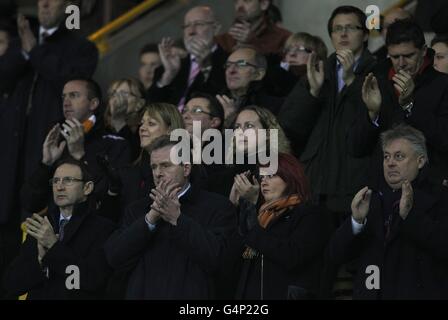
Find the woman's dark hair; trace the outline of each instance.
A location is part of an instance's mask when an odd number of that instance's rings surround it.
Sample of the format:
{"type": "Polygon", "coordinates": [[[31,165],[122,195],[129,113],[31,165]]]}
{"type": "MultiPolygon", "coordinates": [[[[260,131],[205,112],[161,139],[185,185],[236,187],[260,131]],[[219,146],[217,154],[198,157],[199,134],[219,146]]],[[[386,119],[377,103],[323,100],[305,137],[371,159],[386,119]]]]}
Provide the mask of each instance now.
{"type": "Polygon", "coordinates": [[[283,153],[278,153],[278,170],[276,174],[286,183],[287,187],[285,191],[287,196],[295,194],[298,194],[304,203],[311,200],[311,193],[310,184],[302,164],[293,156],[289,154],[283,153]]]}

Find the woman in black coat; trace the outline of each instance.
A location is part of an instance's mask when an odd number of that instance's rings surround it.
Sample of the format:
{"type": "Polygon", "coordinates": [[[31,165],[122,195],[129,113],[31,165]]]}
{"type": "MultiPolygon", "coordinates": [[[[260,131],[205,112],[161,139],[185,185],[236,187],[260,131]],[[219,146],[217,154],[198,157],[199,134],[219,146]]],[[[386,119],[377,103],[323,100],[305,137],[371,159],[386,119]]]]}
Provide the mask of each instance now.
{"type": "Polygon", "coordinates": [[[260,167],[258,181],[249,182],[249,178],[243,174],[236,177],[233,189],[233,201],[237,200],[240,206],[239,217],[240,249],[238,253],[242,262],[240,276],[236,293],[236,299],[285,299],[310,299],[318,297],[321,277],[323,251],[330,236],[331,226],[325,212],[320,209],[309,204],[310,194],[309,185],[304,173],[302,166],[293,156],[280,153],[278,160],[278,169],[276,173],[269,172],[266,167],[260,167]],[[258,202],[259,191],[261,191],[261,197],[258,202]]]}

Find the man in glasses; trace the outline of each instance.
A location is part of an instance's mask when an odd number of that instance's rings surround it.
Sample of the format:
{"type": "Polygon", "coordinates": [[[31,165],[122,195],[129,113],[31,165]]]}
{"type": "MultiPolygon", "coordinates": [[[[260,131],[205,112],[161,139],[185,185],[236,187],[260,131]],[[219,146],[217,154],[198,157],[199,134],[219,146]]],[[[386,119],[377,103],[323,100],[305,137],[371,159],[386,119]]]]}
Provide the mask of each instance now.
{"type": "Polygon", "coordinates": [[[186,131],[187,129],[191,136],[193,133],[193,122],[197,122],[200,123],[201,130],[200,134],[202,135],[207,129],[216,129],[221,131],[224,123],[224,112],[223,108],[214,96],[204,93],[197,92],[192,94],[191,99],[187,103],[185,107],[182,111],[182,116],[184,120],[186,131]]]}
{"type": "Polygon", "coordinates": [[[68,81],[64,86],[62,93],[63,114],[65,119],[64,123],[55,125],[49,132],[44,142],[42,152],[42,161],[44,165],[51,166],[60,159],[68,155],[87,164],[94,177],[96,185],[95,194],[100,200],[107,191],[107,172],[104,167],[104,159],[100,163],[97,158],[105,159],[114,168],[125,166],[132,161],[131,149],[128,142],[121,137],[106,133],[102,120],[96,114],[102,99],[101,90],[98,84],[91,79],[83,78],[75,78],[68,81]]]}
{"type": "Polygon", "coordinates": [[[335,9],[328,22],[328,30],[335,52],[325,61],[319,60],[315,52],[311,53],[307,66],[307,81],[298,83],[287,98],[279,115],[280,123],[293,144],[295,153],[299,155],[306,168],[307,173],[310,179],[316,201],[325,205],[334,213],[335,224],[339,224],[342,219],[349,213],[351,199],[361,184],[368,164],[366,159],[356,160],[348,154],[349,146],[346,139],[346,128],[350,126],[357,113],[361,102],[361,88],[364,77],[375,66],[375,61],[367,48],[369,32],[366,26],[366,16],[360,9],[352,6],[343,6],[335,9]]]}
{"type": "Polygon", "coordinates": [[[365,80],[362,92],[365,107],[360,109],[358,119],[354,121],[348,137],[352,146],[352,151],[355,156],[371,155],[373,168],[369,172],[373,174],[373,179],[378,181],[381,176],[381,164],[382,156],[379,141],[380,133],[391,128],[396,123],[406,123],[423,132],[428,142],[428,151],[431,157],[428,173],[439,184],[445,183],[448,178],[448,76],[435,70],[433,66],[434,62],[434,51],[426,46],[423,30],[413,20],[400,20],[389,26],[386,41],[389,59],[378,65],[372,73],[365,80]]]}
{"type": "Polygon", "coordinates": [[[227,118],[233,113],[246,106],[251,105],[257,105],[268,109],[276,115],[283,101],[282,98],[273,97],[265,93],[262,81],[266,75],[267,63],[265,56],[258,52],[254,47],[248,46],[240,46],[235,49],[228,59],[225,65],[227,89],[228,89],[227,95],[221,95],[217,97],[223,106],[227,118]]]}
{"type": "Polygon", "coordinates": [[[253,46],[261,53],[265,55],[274,54],[281,55],[286,41],[291,34],[289,31],[275,25],[268,15],[268,11],[271,1],[267,0],[235,0],[234,3],[235,14],[236,18],[233,24],[227,33],[217,36],[217,42],[228,52],[232,52],[237,45],[249,45],[253,46]]]}
{"type": "Polygon", "coordinates": [[[218,33],[220,25],[216,19],[213,10],[207,6],[199,6],[193,8],[186,13],[183,26],[183,39],[188,56],[184,58],[180,56],[173,43],[173,41],[165,37],[159,45],[159,51],[163,68],[156,69],[155,80],[148,91],[148,97],[150,101],[165,101],[179,106],[181,112],[192,91],[200,91],[212,93],[216,93],[222,89],[225,85],[224,71],[222,67],[228,56],[221,47],[216,44],[214,38],[218,33]]]}
{"type": "Polygon", "coordinates": [[[23,225],[26,232],[26,239],[22,246],[20,254],[11,264],[5,274],[4,283],[9,299],[27,293],[27,299],[51,300],[92,299],[100,299],[104,297],[104,291],[110,271],[103,249],[104,244],[114,228],[111,222],[95,214],[96,204],[89,199],[94,189],[94,184],[84,164],[80,161],[69,158],[62,161],[55,166],[54,174],[50,168],[42,165],[33,177],[25,185],[22,193],[25,207],[32,212],[41,212],[26,219],[23,225]],[[53,194],[53,200],[43,212],[51,189],[53,194]]]}

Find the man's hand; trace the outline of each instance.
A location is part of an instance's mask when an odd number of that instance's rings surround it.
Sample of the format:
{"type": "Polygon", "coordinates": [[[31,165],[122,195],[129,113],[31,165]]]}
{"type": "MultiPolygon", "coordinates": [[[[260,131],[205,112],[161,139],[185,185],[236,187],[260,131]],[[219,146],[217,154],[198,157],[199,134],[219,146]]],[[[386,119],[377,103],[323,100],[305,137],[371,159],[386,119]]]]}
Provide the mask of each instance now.
{"type": "Polygon", "coordinates": [[[44,257],[47,252],[47,248],[46,250],[45,248],[41,243],[37,242],[38,252],[38,261],[41,266],[42,262],[42,261],[44,257]]]}
{"type": "Polygon", "coordinates": [[[405,71],[404,70],[400,70],[392,79],[393,80],[395,89],[399,92],[399,102],[400,106],[404,107],[409,103],[412,101],[413,91],[414,93],[415,87],[415,83],[411,75],[405,71]]]}
{"type": "Polygon", "coordinates": [[[249,42],[251,34],[251,25],[249,22],[245,21],[240,21],[233,24],[228,33],[231,36],[235,39],[238,44],[244,44],[249,42]]]}
{"type": "Polygon", "coordinates": [[[370,72],[365,79],[362,89],[362,98],[368,109],[369,116],[372,121],[376,119],[379,113],[381,108],[382,98],[381,94],[376,77],[370,72]]]}
{"type": "Polygon", "coordinates": [[[33,214],[32,218],[27,218],[25,222],[27,233],[34,238],[47,250],[51,248],[58,240],[56,235],[49,221],[47,216],[42,217],[37,214],[33,214]]]}
{"type": "Polygon", "coordinates": [[[234,179],[236,188],[237,191],[240,196],[241,197],[254,204],[256,204],[258,200],[260,188],[260,186],[257,180],[254,176],[252,179],[253,183],[250,182],[247,176],[250,175],[250,172],[245,172],[245,173],[237,175],[236,175],[234,179]]]}
{"type": "Polygon", "coordinates": [[[413,195],[414,195],[412,186],[410,182],[406,180],[402,185],[402,193],[400,201],[399,209],[399,213],[402,219],[405,220],[413,206],[413,195]]]}
{"type": "Polygon", "coordinates": [[[36,38],[31,30],[29,22],[22,14],[19,14],[17,19],[17,23],[18,31],[21,41],[22,47],[23,50],[28,53],[37,45],[37,41],[36,38]]]}
{"type": "Polygon", "coordinates": [[[197,61],[198,64],[201,69],[204,68],[211,66],[211,53],[212,45],[206,42],[205,40],[196,38],[192,38],[189,42],[189,49],[190,53],[196,57],[197,61]]]}
{"type": "Polygon", "coordinates": [[[355,221],[360,224],[363,224],[368,214],[369,210],[372,192],[368,187],[365,187],[359,191],[355,196],[352,202],[351,206],[352,216],[355,221]]]}
{"type": "Polygon", "coordinates": [[[224,110],[224,119],[228,119],[228,117],[236,112],[237,110],[234,100],[225,95],[216,95],[216,97],[219,102],[222,106],[224,110]]]}
{"type": "Polygon", "coordinates": [[[310,87],[310,94],[315,97],[318,97],[324,81],[324,66],[323,61],[317,61],[317,56],[314,52],[309,55],[307,66],[307,77],[310,87]]]}
{"type": "Polygon", "coordinates": [[[160,81],[161,85],[164,86],[169,85],[174,79],[177,75],[180,69],[181,65],[181,59],[179,55],[178,55],[173,48],[173,41],[169,38],[163,38],[161,43],[158,45],[161,61],[164,68],[164,72],[160,81]]]}
{"type": "Polygon", "coordinates": [[[355,78],[354,71],[354,67],[355,59],[354,55],[352,51],[348,49],[343,49],[345,50],[340,50],[336,51],[336,55],[338,60],[341,64],[343,69],[343,79],[346,86],[350,86],[353,82],[355,78]]]}
{"type": "Polygon", "coordinates": [[[60,158],[67,143],[63,141],[58,144],[60,136],[60,127],[57,123],[50,131],[47,136],[44,142],[43,147],[43,154],[42,163],[48,166],[52,165],[60,158]]]}
{"type": "Polygon", "coordinates": [[[159,186],[152,190],[150,196],[154,202],[151,208],[155,210],[160,214],[160,218],[173,225],[177,225],[177,221],[180,215],[180,203],[177,194],[182,188],[171,182],[162,181],[159,186]]]}
{"type": "Polygon", "coordinates": [[[80,160],[85,155],[84,142],[84,128],[82,124],[78,120],[73,118],[74,119],[68,119],[62,126],[64,130],[61,131],[61,133],[67,141],[67,145],[69,152],[74,159],[80,160]]]}

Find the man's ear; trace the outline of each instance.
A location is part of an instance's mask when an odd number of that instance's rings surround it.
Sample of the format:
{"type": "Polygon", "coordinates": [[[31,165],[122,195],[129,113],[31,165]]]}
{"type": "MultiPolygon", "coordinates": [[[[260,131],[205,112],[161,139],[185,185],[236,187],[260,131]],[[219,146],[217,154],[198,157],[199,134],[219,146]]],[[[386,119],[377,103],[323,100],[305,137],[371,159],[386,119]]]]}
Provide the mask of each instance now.
{"type": "Polygon", "coordinates": [[[260,0],[260,4],[261,8],[262,11],[266,11],[268,8],[270,4],[270,1],[268,0],[260,0]]]}
{"type": "Polygon", "coordinates": [[[99,107],[99,100],[98,98],[94,98],[90,100],[90,103],[89,110],[93,112],[94,111],[99,107]]]}
{"type": "Polygon", "coordinates": [[[94,189],[94,185],[93,181],[89,181],[84,184],[84,189],[83,187],[84,194],[85,196],[89,196],[93,191],[94,189]]]}
{"type": "Polygon", "coordinates": [[[266,71],[265,69],[258,68],[255,72],[255,80],[259,81],[263,79],[265,77],[266,71]]]}
{"type": "Polygon", "coordinates": [[[187,164],[184,164],[184,177],[189,177],[191,173],[192,167],[193,166],[189,163],[185,163],[187,164]]]}
{"type": "Polygon", "coordinates": [[[212,117],[211,124],[211,128],[216,129],[218,129],[222,122],[220,118],[216,117],[212,117]]]}
{"type": "Polygon", "coordinates": [[[427,161],[426,158],[422,155],[420,155],[417,160],[418,162],[418,169],[419,169],[423,168],[427,161]]]}

